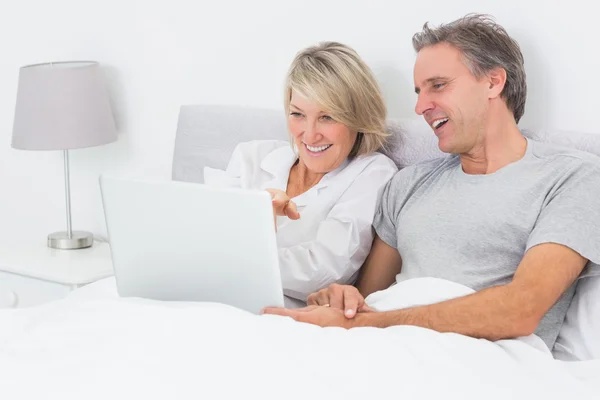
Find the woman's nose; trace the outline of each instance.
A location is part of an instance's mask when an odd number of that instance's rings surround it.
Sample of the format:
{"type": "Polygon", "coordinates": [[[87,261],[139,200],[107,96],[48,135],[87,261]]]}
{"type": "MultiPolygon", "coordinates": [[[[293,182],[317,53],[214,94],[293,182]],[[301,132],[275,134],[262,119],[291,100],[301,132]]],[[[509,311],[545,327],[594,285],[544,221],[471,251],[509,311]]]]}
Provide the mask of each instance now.
{"type": "Polygon", "coordinates": [[[312,122],[308,122],[305,127],[303,135],[303,138],[304,142],[310,145],[318,142],[320,134],[318,132],[318,126],[316,123],[312,122]]]}

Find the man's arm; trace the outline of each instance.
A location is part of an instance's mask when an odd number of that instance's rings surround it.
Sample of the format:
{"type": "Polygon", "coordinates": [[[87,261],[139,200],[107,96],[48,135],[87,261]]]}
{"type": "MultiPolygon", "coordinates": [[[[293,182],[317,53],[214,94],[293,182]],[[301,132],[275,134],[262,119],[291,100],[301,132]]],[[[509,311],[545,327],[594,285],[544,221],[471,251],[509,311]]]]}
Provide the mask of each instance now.
{"type": "Polygon", "coordinates": [[[388,288],[394,283],[396,276],[401,270],[402,261],[399,252],[385,242],[376,234],[369,254],[361,268],[357,281],[356,286],[362,296],[366,297],[372,293],[388,288]]]}
{"type": "Polygon", "coordinates": [[[414,325],[428,328],[441,332],[454,332],[474,337],[495,340],[525,336],[532,334],[545,314],[576,279],[588,261],[570,248],[555,243],[546,243],[531,248],[526,254],[519,265],[512,282],[505,285],[489,288],[467,296],[450,300],[435,304],[387,312],[359,313],[351,321],[351,326],[367,326],[386,327],[396,325],[414,325]]]}

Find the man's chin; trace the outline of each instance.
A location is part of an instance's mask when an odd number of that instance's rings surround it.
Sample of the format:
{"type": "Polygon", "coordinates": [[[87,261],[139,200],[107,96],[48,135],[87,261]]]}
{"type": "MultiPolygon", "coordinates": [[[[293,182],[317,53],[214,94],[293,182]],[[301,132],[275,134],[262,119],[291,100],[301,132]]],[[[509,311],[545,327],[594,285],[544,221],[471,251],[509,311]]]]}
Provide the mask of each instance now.
{"type": "Polygon", "coordinates": [[[438,137],[438,149],[444,153],[451,154],[456,154],[456,150],[452,144],[444,140],[440,140],[438,137]]]}

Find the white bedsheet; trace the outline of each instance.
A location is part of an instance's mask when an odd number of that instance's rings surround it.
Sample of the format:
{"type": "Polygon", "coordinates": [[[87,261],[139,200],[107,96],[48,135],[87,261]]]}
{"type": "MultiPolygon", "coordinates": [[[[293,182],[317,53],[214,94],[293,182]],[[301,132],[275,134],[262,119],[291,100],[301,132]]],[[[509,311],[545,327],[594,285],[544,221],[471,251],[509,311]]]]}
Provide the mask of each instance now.
{"type": "MultiPolygon", "coordinates": [[[[205,303],[167,303],[141,299],[123,299],[116,296],[112,278],[75,292],[67,299],[30,309],[0,310],[0,397],[7,399],[215,399],[219,398],[304,399],[530,399],[600,399],[600,361],[566,363],[553,359],[548,351],[537,348],[541,340],[535,337],[491,342],[453,334],[442,334],[418,327],[362,328],[347,330],[339,328],[322,328],[271,315],[256,316],[224,305],[205,303]]],[[[407,281],[369,297],[370,304],[381,309],[423,304],[466,294],[464,288],[438,280],[407,281]]]]}

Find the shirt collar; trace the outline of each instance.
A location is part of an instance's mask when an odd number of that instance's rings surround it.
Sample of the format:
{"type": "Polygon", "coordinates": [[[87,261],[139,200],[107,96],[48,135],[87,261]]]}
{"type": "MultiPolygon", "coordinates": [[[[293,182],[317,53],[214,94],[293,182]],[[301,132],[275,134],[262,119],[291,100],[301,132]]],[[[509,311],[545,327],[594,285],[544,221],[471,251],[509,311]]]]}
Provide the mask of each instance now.
{"type": "MultiPolygon", "coordinates": [[[[261,169],[273,176],[273,179],[266,183],[264,188],[275,187],[285,191],[287,188],[287,182],[289,178],[290,169],[299,158],[291,146],[283,146],[268,154],[263,160],[260,165],[261,169]]],[[[341,173],[341,171],[347,167],[350,161],[347,157],[339,167],[325,175],[314,188],[318,190],[329,186],[329,181],[341,173]]]]}
{"type": "Polygon", "coordinates": [[[297,160],[297,156],[290,146],[282,146],[269,153],[263,160],[260,165],[261,169],[273,176],[273,179],[265,183],[265,188],[278,188],[285,191],[287,187],[287,181],[289,177],[289,173],[291,168],[297,160]]]}
{"type": "Polygon", "coordinates": [[[338,166],[335,170],[331,171],[324,176],[319,182],[319,183],[315,186],[319,188],[328,186],[328,182],[335,177],[340,174],[342,170],[346,168],[350,162],[351,161],[347,158],[346,158],[339,167],[338,166]]]}

